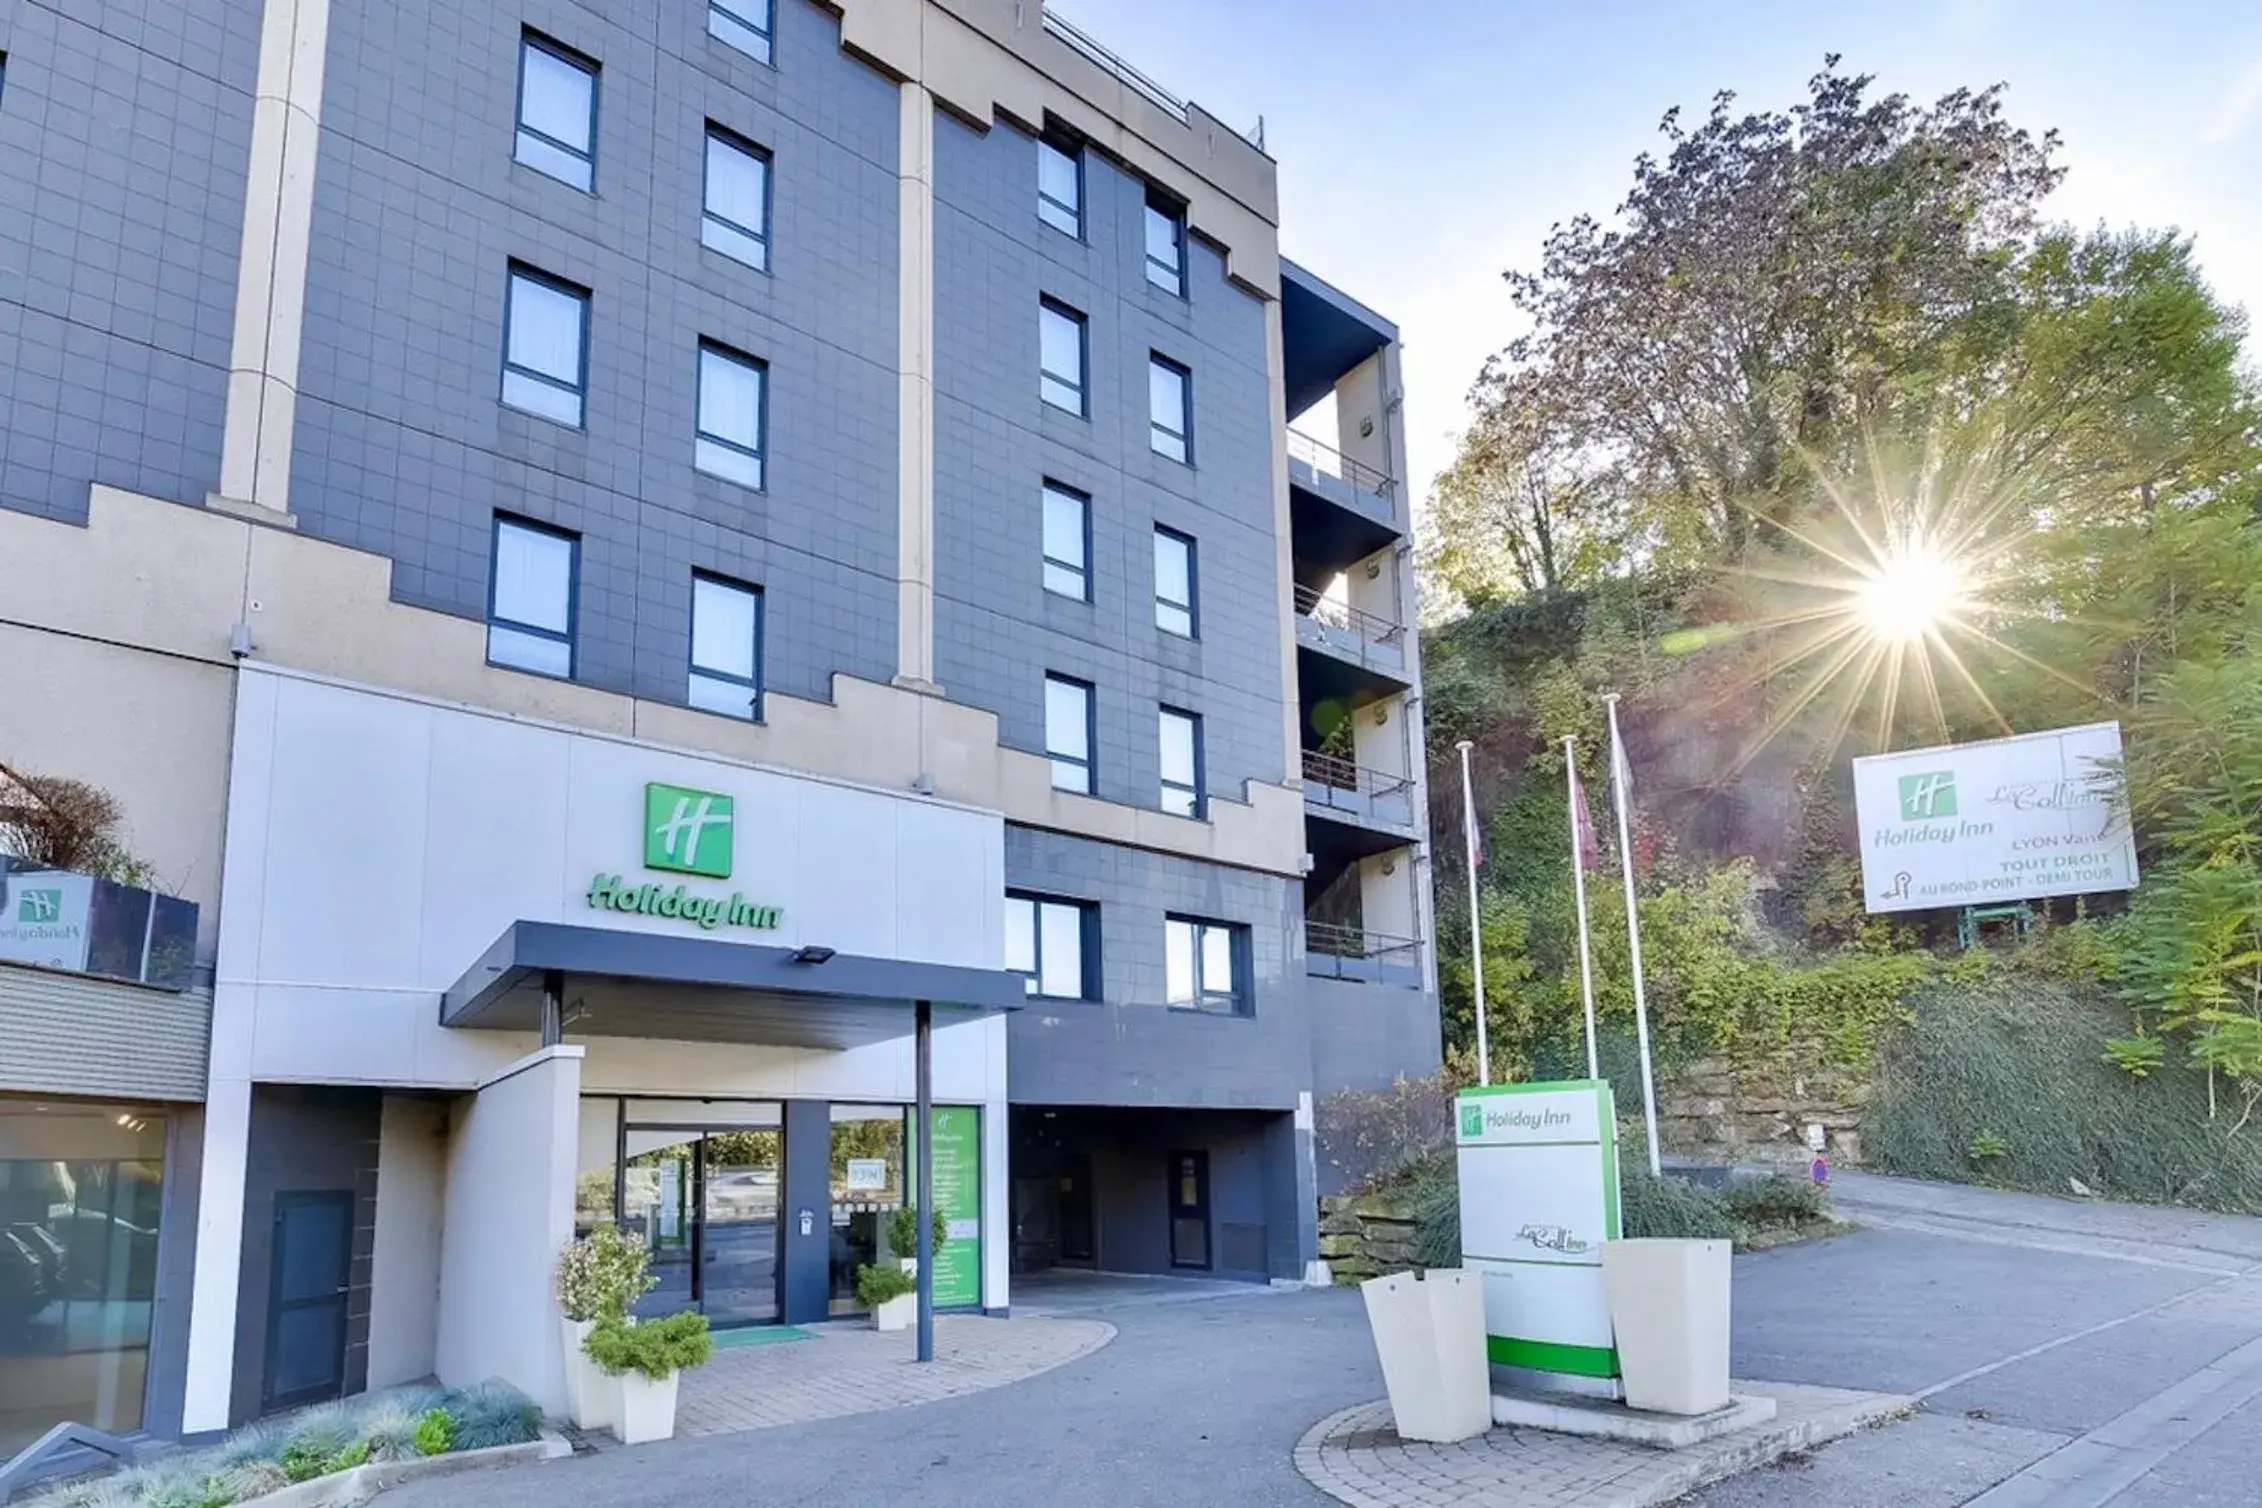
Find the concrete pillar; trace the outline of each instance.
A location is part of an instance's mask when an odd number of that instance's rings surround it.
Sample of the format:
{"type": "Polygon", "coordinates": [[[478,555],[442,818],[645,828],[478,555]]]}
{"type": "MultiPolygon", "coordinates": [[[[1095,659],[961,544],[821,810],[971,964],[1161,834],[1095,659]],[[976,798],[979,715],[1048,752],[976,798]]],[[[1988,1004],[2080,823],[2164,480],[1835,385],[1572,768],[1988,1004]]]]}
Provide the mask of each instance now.
{"type": "MultiPolygon", "coordinates": [[[[225,1430],[230,1424],[251,1105],[251,1084],[248,1076],[220,1077],[218,1051],[207,1091],[203,1164],[198,1193],[194,1270],[181,1425],[184,1434],[225,1430]]],[[[215,1001],[215,1044],[224,1019],[222,1006],[215,1001]]]]}
{"type": "Polygon", "coordinates": [[[330,7],[330,0],[268,0],[263,11],[219,488],[212,504],[279,523],[290,519],[289,492],[330,7]]]}
{"type": "Polygon", "coordinates": [[[583,1047],[576,1045],[545,1047],[499,1072],[452,1106],[443,1213],[435,1373],[444,1384],[463,1387],[495,1376],[510,1382],[551,1416],[566,1410],[563,1342],[550,1279],[558,1256],[571,1238],[583,1047]]]}
{"type": "Polygon", "coordinates": [[[900,88],[899,205],[899,444],[898,685],[933,694],[942,692],[935,681],[933,607],[934,598],[933,171],[935,103],[925,85],[910,79],[900,88]]]}

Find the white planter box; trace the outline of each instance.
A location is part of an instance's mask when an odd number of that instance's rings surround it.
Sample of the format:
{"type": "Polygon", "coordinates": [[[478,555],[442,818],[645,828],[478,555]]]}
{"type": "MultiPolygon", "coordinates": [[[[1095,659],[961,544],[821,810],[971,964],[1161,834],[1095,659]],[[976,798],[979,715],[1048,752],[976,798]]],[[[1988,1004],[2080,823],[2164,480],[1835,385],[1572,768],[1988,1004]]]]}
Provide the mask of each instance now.
{"type": "Polygon", "coordinates": [[[1398,1434],[1404,1439],[1447,1444],[1481,1435],[1493,1423],[1480,1275],[1457,1269],[1430,1271],[1422,1281],[1409,1272],[1368,1280],[1361,1287],[1398,1434]]]}
{"type": "MultiPolygon", "coordinates": [[[[873,1314],[875,1328],[883,1332],[900,1331],[910,1327],[916,1321],[917,1307],[917,1295],[915,1291],[874,1307],[873,1314]]],[[[916,1275],[917,1263],[915,1259],[899,1259],[899,1265],[904,1272],[916,1275]]]]}
{"type": "Polygon", "coordinates": [[[617,1414],[618,1381],[606,1374],[584,1353],[583,1343],[594,1326],[593,1322],[560,1318],[569,1418],[584,1432],[612,1428],[617,1414]]]}
{"type": "Polygon", "coordinates": [[[1681,1415],[1702,1415],[1727,1407],[1730,1402],[1729,1346],[1731,1302],[1731,1242],[1651,1239],[1606,1242],[1602,1263],[1629,1408],[1681,1415]]]}
{"type": "Polygon", "coordinates": [[[629,1371],[612,1380],[618,1384],[619,1410],[614,1430],[621,1443],[630,1445],[667,1440],[674,1436],[680,1373],[672,1373],[664,1379],[655,1381],[638,1372],[629,1371]]]}

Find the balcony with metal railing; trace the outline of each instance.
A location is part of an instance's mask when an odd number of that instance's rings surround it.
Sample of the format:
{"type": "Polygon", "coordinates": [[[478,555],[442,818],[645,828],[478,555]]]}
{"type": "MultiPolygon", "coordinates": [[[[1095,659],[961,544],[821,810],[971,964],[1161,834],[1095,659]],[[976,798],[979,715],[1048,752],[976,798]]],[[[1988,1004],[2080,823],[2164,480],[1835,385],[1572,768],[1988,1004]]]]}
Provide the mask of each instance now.
{"type": "Polygon", "coordinates": [[[1364,689],[1368,694],[1387,694],[1407,685],[1406,627],[1355,606],[1316,587],[1298,584],[1294,595],[1296,636],[1299,647],[1325,656],[1357,675],[1362,687],[1344,687],[1348,691],[1364,689]]]}
{"type": "MultiPolygon", "coordinates": [[[[1287,435],[1287,453],[1293,500],[1300,501],[1302,494],[1353,514],[1357,523],[1351,531],[1370,540],[1358,554],[1371,553],[1402,534],[1397,497],[1399,491],[1395,478],[1292,428],[1287,435]]],[[[1321,517],[1304,508],[1299,519],[1299,533],[1306,532],[1305,525],[1322,526],[1321,517]]]]}
{"type": "Polygon", "coordinates": [[[1412,778],[1376,770],[1319,750],[1307,749],[1302,752],[1303,793],[1307,814],[1392,829],[1410,840],[1415,822],[1412,778]]]}
{"type": "Polygon", "coordinates": [[[1421,940],[1378,933],[1359,926],[1313,920],[1305,921],[1306,974],[1318,978],[1417,989],[1423,987],[1421,940]]]}

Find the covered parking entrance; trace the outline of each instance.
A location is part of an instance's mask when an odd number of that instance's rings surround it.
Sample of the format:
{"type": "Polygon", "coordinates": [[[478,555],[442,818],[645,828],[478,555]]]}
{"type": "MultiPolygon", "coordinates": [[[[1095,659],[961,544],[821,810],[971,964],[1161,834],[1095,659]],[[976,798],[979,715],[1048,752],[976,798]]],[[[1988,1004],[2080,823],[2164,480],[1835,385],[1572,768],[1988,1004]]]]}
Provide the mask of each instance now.
{"type": "Polygon", "coordinates": [[[1015,1105],[1011,1109],[1010,1153],[1014,1271],[1035,1274],[1057,1269],[1257,1282],[1301,1278],[1298,1134],[1290,1111],[1015,1105]]]}

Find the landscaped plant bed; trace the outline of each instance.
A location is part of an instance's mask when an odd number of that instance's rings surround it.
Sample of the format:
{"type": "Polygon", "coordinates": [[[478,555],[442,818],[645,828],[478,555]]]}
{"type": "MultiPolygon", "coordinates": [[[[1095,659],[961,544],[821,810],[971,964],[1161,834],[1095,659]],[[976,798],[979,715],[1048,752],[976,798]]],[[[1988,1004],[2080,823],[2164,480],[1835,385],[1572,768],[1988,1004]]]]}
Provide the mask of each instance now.
{"type": "Polygon", "coordinates": [[[170,1454],[115,1473],[71,1481],[30,1500],[38,1508],[224,1508],[257,1500],[266,1508],[325,1508],[364,1501],[385,1488],[416,1477],[542,1459],[569,1452],[564,1440],[541,1433],[539,1411],[523,1395],[500,1383],[465,1389],[407,1388],[324,1406],[247,1427],[219,1445],[170,1454]]]}

